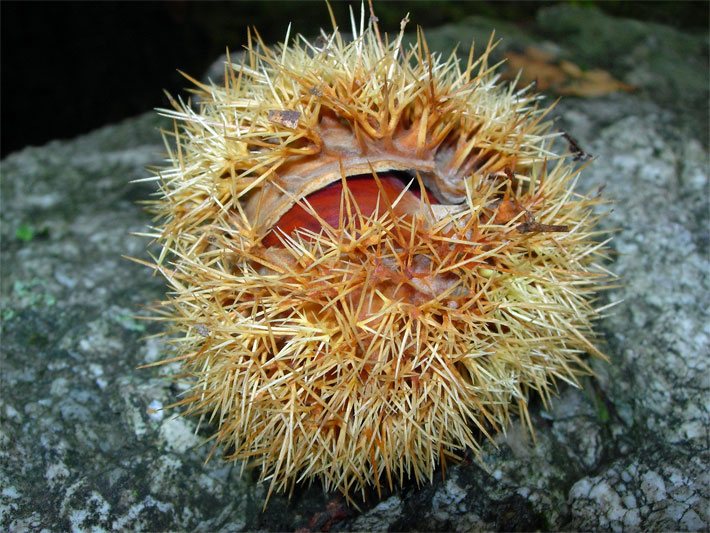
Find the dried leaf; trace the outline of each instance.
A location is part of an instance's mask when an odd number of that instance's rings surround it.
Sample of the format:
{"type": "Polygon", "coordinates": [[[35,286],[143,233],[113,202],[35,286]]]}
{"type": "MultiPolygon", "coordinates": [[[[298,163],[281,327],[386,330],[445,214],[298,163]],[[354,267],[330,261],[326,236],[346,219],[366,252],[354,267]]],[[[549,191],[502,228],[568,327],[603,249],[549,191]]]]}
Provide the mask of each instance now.
{"type": "Polygon", "coordinates": [[[619,91],[633,92],[637,87],[618,81],[606,71],[599,69],[584,71],[577,65],[567,60],[558,60],[550,53],[534,47],[528,47],[523,53],[507,52],[506,56],[508,68],[503,76],[511,80],[522,70],[518,85],[525,86],[535,82],[538,90],[549,91],[562,95],[570,95],[582,97],[596,97],[619,91]]]}

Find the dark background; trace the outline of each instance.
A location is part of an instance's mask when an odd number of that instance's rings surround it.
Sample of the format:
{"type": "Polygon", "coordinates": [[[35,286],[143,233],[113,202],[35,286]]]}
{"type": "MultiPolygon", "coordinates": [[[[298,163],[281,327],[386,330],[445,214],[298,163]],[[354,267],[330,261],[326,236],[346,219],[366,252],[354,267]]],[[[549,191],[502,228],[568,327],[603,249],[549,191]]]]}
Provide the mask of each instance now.
{"type": "MultiPolygon", "coordinates": [[[[0,150],[2,156],[29,145],[39,145],[56,138],[65,139],[166,104],[162,89],[177,94],[190,84],[175,70],[180,69],[199,78],[228,45],[232,51],[241,49],[249,26],[257,27],[267,44],[283,40],[288,22],[293,22],[293,32],[315,35],[320,27],[331,28],[325,2],[203,2],[167,1],[163,2],[1,2],[0,7],[2,68],[0,75],[0,150]]],[[[505,2],[411,1],[389,2],[378,0],[375,6],[381,26],[390,31],[397,30],[402,17],[409,11],[412,23],[432,27],[474,14],[512,21],[524,25],[534,23],[535,11],[554,2],[505,2]]],[[[593,5],[615,15],[661,22],[693,31],[705,31],[708,25],[708,2],[681,2],[575,1],[579,5],[593,5]]],[[[359,13],[360,2],[331,1],[337,20],[347,29],[349,4],[359,13]]]]}

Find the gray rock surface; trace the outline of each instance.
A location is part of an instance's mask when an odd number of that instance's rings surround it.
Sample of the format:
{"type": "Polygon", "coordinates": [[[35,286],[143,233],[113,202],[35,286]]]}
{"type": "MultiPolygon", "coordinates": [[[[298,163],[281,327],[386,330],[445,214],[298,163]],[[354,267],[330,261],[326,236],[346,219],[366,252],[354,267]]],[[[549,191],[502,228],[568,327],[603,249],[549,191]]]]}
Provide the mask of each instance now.
{"type": "MultiPolygon", "coordinates": [[[[160,121],[151,113],[76,139],[23,150],[1,161],[2,239],[0,402],[0,527],[4,530],[289,530],[308,526],[338,530],[441,530],[522,529],[707,530],[710,523],[710,418],[708,245],[707,36],[686,35],[666,27],[606,17],[597,12],[558,5],[542,11],[537,26],[527,33],[500,25],[498,34],[514,46],[551,41],[562,56],[590,68],[598,66],[639,87],[639,92],[586,99],[567,98],[556,108],[560,127],[572,133],[597,160],[583,173],[579,188],[590,191],[604,185],[604,195],[615,202],[605,227],[616,230],[611,268],[624,281],[603,300],[618,303],[601,322],[612,364],[596,364],[599,379],[586,381],[583,391],[565,387],[549,407],[534,404],[535,443],[517,422],[484,449],[483,465],[467,459],[427,486],[408,485],[379,499],[373,494],[363,506],[331,520],[326,510],[339,507],[316,486],[299,486],[291,500],[278,494],[262,514],[265,491],[249,473],[215,459],[203,464],[211,448],[199,445],[210,433],[162,408],[176,400],[186,384],[165,378],[174,368],[136,368],[168,354],[170,349],[151,336],[161,324],[135,320],[145,305],[163,296],[164,283],[121,255],[145,257],[146,240],[130,233],[146,231],[150,219],[135,202],[149,198],[153,185],[129,180],[147,177],[146,166],[161,163],[160,121]]],[[[496,23],[478,19],[428,32],[432,49],[488,32],[496,23]]]]}

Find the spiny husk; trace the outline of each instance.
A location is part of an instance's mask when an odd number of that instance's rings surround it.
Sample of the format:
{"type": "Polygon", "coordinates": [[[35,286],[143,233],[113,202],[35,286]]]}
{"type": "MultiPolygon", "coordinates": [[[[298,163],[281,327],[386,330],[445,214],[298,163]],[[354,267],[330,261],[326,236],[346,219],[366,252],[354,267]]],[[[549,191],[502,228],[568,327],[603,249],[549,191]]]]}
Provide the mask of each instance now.
{"type": "Polygon", "coordinates": [[[229,458],[258,465],[271,490],[287,490],[295,481],[316,478],[348,495],[371,486],[394,486],[407,478],[430,480],[438,463],[469,448],[478,452],[481,438],[503,429],[516,412],[529,424],[527,401],[533,391],[547,401],[560,380],[574,385],[587,368],[581,357],[585,351],[603,357],[593,344],[594,294],[609,278],[596,263],[603,255],[603,245],[596,241],[594,199],[571,192],[579,170],[549,149],[552,136],[533,95],[499,87],[487,60],[491,44],[476,61],[430,55],[422,33],[410,48],[402,46],[403,32],[390,42],[372,22],[366,29],[361,21],[349,43],[336,31],[313,44],[302,38],[271,49],[258,40],[249,46],[240,64],[226,63],[223,86],[198,84],[196,105],[174,101],[175,130],[166,134],[171,165],[159,173],[162,194],[155,206],[162,224],[154,233],[163,250],[155,265],[173,287],[163,313],[175,333],[176,355],[195,384],[180,404],[210,420],[229,458]],[[386,197],[373,215],[364,216],[348,191],[346,176],[406,170],[413,184],[430,191],[440,204],[421,201],[418,211],[400,214],[386,197]],[[261,241],[295,203],[309,209],[305,196],[339,179],[344,182],[339,226],[281,236],[281,246],[266,248],[261,241]]]}

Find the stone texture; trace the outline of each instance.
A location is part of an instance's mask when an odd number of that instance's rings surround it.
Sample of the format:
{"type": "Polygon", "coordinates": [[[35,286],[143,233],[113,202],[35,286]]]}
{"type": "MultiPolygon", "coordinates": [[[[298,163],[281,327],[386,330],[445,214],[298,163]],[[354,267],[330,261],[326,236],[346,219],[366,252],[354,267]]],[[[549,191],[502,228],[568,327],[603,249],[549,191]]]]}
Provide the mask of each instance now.
{"type": "MultiPolygon", "coordinates": [[[[177,400],[187,384],[166,379],[175,367],[137,369],[169,353],[169,346],[152,336],[162,325],[135,319],[148,303],[162,297],[165,285],[146,268],[127,261],[122,255],[145,257],[146,240],[131,233],[148,231],[149,218],[135,202],[151,197],[152,183],[130,181],[148,176],[145,166],[161,163],[160,120],[151,113],[68,142],[55,142],[13,154],[1,162],[2,238],[0,401],[0,528],[7,530],[193,530],[203,531],[288,530],[311,527],[338,530],[430,530],[443,531],[560,529],[707,530],[710,522],[708,353],[710,341],[708,269],[707,36],[687,35],[666,27],[606,17],[595,11],[559,5],[541,11],[537,26],[526,32],[499,24],[498,35],[517,48],[535,42],[586,68],[604,67],[622,80],[639,86],[637,93],[562,100],[556,112],[559,127],[572,133],[596,159],[583,173],[578,187],[588,192],[604,186],[604,196],[614,201],[605,228],[616,230],[610,268],[621,276],[621,284],[603,296],[600,305],[618,302],[600,323],[611,364],[595,364],[600,378],[586,381],[583,391],[565,387],[548,407],[533,399],[534,440],[517,422],[484,449],[482,465],[468,457],[421,488],[409,483],[390,494],[370,494],[360,510],[351,507],[330,520],[327,509],[343,508],[334,494],[324,495],[319,486],[298,486],[291,499],[277,494],[262,514],[265,488],[254,483],[252,473],[214,459],[204,464],[211,447],[200,445],[209,434],[196,420],[178,418],[162,408],[177,400]]],[[[496,22],[474,19],[427,33],[432,50],[485,37],[496,22]]]]}

